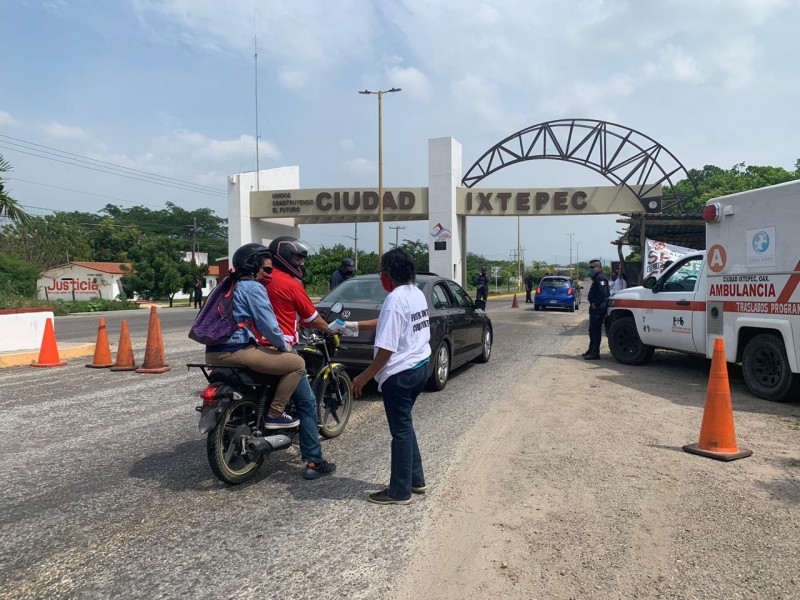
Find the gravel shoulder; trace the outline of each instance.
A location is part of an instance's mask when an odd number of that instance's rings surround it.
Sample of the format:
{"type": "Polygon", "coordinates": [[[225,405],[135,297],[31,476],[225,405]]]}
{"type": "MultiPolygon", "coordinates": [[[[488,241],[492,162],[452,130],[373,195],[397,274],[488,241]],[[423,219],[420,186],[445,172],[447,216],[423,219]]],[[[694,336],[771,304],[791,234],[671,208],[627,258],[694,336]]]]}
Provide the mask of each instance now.
{"type": "Polygon", "coordinates": [[[660,351],[648,367],[626,367],[615,362],[604,348],[602,361],[587,363],[578,356],[588,341],[577,324],[585,324],[585,315],[568,316],[576,331],[553,355],[544,350],[529,372],[523,372],[461,444],[446,480],[432,491],[422,532],[415,540],[409,565],[393,586],[394,599],[543,598],[800,598],[800,404],[780,405],[762,401],[746,392],[733,367],[731,382],[739,447],[753,448],[754,456],[728,464],[683,453],[681,445],[698,441],[709,362],[660,351]]]}

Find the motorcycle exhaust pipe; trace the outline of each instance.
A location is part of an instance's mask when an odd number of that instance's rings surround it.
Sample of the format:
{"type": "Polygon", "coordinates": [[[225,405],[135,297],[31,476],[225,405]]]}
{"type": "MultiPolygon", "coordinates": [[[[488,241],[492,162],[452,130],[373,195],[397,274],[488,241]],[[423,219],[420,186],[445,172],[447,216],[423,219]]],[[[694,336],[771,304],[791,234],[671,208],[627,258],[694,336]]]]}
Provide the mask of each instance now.
{"type": "Polygon", "coordinates": [[[291,446],[291,437],[281,434],[262,437],[255,437],[250,439],[247,444],[247,450],[248,454],[258,456],[266,454],[270,452],[284,449],[291,446]]]}

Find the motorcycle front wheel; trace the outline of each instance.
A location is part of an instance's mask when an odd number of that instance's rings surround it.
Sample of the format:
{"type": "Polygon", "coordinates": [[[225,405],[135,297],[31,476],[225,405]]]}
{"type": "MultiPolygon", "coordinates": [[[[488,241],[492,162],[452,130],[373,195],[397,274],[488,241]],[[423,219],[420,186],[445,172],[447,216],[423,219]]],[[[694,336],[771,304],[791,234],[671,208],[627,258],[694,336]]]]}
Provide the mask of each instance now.
{"type": "Polygon", "coordinates": [[[215,476],[223,482],[230,485],[235,485],[243,483],[253,478],[257,473],[264,460],[263,454],[254,460],[247,454],[245,445],[249,437],[256,428],[257,423],[258,407],[256,402],[247,398],[237,401],[230,405],[214,428],[208,433],[207,442],[207,452],[210,467],[215,476]]]}
{"type": "Polygon", "coordinates": [[[343,432],[350,417],[352,406],[352,383],[346,372],[342,369],[332,377],[330,373],[321,380],[316,382],[316,393],[318,420],[320,434],[327,439],[335,438],[343,432]],[[341,402],[336,393],[336,385],[340,392],[341,402]]]}

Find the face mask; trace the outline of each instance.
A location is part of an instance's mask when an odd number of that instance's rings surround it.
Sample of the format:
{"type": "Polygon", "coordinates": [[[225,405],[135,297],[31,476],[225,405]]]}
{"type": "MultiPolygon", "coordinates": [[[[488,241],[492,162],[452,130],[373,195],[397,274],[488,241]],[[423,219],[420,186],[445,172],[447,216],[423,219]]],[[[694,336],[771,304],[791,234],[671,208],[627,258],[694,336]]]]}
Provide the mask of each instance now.
{"type": "Polygon", "coordinates": [[[389,275],[385,273],[381,273],[380,278],[381,283],[383,287],[387,292],[391,293],[393,289],[392,286],[392,281],[389,275]]]}
{"type": "Polygon", "coordinates": [[[616,275],[612,275],[609,280],[613,282],[617,280],[617,276],[616,275]]]}

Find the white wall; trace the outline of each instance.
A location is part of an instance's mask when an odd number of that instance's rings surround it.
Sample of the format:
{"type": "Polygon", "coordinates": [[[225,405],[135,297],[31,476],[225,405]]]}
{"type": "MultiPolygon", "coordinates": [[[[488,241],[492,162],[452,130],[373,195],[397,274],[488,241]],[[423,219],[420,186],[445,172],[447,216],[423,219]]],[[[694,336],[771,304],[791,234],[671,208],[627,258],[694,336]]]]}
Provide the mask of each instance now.
{"type": "Polygon", "coordinates": [[[441,276],[450,278],[463,285],[462,245],[465,240],[465,217],[459,217],[456,213],[456,188],[461,184],[462,174],[462,145],[452,137],[441,138],[429,139],[428,159],[429,179],[428,193],[429,197],[428,243],[429,249],[430,270],[441,276]],[[435,250],[435,241],[443,242],[446,246],[446,250],[435,250]],[[444,229],[437,237],[435,228],[440,224],[444,229]]]}
{"type": "Polygon", "coordinates": [[[66,265],[45,271],[37,282],[38,296],[42,299],[53,300],[60,299],[65,301],[82,300],[89,300],[97,298],[114,300],[121,293],[122,289],[121,281],[122,275],[98,272],[76,265],[66,265]]]}
{"type": "Polygon", "coordinates": [[[54,315],[52,311],[21,312],[13,310],[11,311],[0,311],[0,352],[24,350],[35,350],[40,348],[47,319],[53,319],[54,315]]]}

